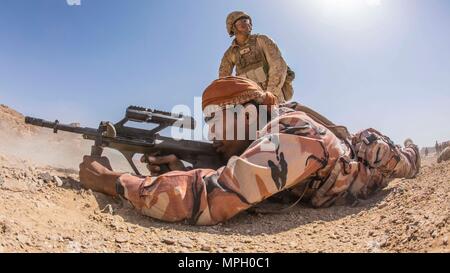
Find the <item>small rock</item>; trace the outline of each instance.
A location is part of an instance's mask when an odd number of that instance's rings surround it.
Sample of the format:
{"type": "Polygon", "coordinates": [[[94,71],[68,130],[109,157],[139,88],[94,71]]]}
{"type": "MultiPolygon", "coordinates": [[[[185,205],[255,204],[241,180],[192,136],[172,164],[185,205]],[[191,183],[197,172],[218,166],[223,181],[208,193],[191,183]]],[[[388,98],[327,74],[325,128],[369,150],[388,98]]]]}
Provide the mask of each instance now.
{"type": "Polygon", "coordinates": [[[56,184],[58,187],[62,187],[63,186],[63,182],[59,177],[55,175],[54,177],[53,175],[53,179],[56,184]]]}
{"type": "Polygon", "coordinates": [[[180,245],[189,249],[193,247],[192,243],[186,241],[182,241],[181,243],[180,241],[180,245]]]}
{"type": "Polygon", "coordinates": [[[115,237],[115,241],[118,243],[123,243],[128,242],[129,239],[127,235],[123,234],[120,234],[115,237]]]}
{"type": "Polygon", "coordinates": [[[68,235],[67,235],[63,236],[64,241],[65,240],[72,241],[74,240],[72,236],[68,235]]]}
{"type": "Polygon", "coordinates": [[[224,249],[225,252],[229,252],[230,253],[234,252],[234,248],[232,247],[228,247],[224,249]]]}
{"type": "Polygon", "coordinates": [[[253,240],[249,238],[246,238],[241,241],[244,243],[251,243],[253,240]]]}
{"type": "Polygon", "coordinates": [[[442,240],[442,244],[444,245],[448,245],[448,236],[444,236],[444,238],[442,240]]]}
{"type": "Polygon", "coordinates": [[[374,240],[372,240],[367,243],[369,253],[370,252],[379,252],[380,250],[380,243],[374,240]]]}
{"type": "Polygon", "coordinates": [[[232,230],[229,228],[225,228],[224,231],[226,232],[230,232],[232,230]]]}
{"type": "Polygon", "coordinates": [[[379,209],[381,209],[387,206],[387,202],[383,202],[381,203],[376,207],[379,209]]]}
{"type": "Polygon", "coordinates": [[[110,214],[112,215],[114,211],[111,205],[112,204],[107,204],[101,211],[101,212],[105,212],[110,214]]]}
{"type": "Polygon", "coordinates": [[[446,222],[444,218],[443,220],[439,220],[436,225],[436,227],[441,228],[445,226],[445,222],[446,222]]]}
{"type": "Polygon", "coordinates": [[[175,244],[175,240],[171,238],[163,238],[161,241],[164,243],[168,245],[173,245],[175,244]]]}
{"type": "Polygon", "coordinates": [[[204,251],[211,251],[212,249],[213,248],[209,245],[202,245],[201,250],[204,251]]]}
{"type": "Polygon", "coordinates": [[[380,247],[384,247],[387,246],[387,237],[382,237],[379,241],[379,243],[380,247]]]}
{"type": "Polygon", "coordinates": [[[204,239],[200,238],[196,238],[192,239],[195,240],[198,244],[202,245],[207,243],[206,242],[204,239]]]}
{"type": "Polygon", "coordinates": [[[134,233],[136,231],[134,227],[130,226],[129,227],[128,225],[127,230],[129,233],[134,233]]]}
{"type": "Polygon", "coordinates": [[[121,228],[121,227],[120,223],[119,223],[115,221],[111,223],[110,222],[110,226],[117,230],[118,232],[121,228]]]}
{"type": "Polygon", "coordinates": [[[16,237],[17,240],[21,243],[25,244],[29,244],[29,238],[26,236],[22,234],[18,234],[16,237]]]}
{"type": "Polygon", "coordinates": [[[218,245],[219,248],[224,249],[228,247],[229,245],[226,243],[222,243],[218,245]]]}
{"type": "Polygon", "coordinates": [[[298,246],[299,245],[295,242],[291,242],[290,244],[289,242],[289,246],[292,248],[294,248],[298,246]]]}
{"type": "Polygon", "coordinates": [[[48,183],[52,181],[53,179],[51,175],[47,172],[43,173],[42,172],[39,176],[39,178],[43,180],[44,182],[48,183]]]}
{"type": "Polygon", "coordinates": [[[66,246],[66,251],[70,253],[79,253],[81,252],[81,248],[80,243],[73,241],[69,241],[67,245],[66,246]]]}
{"type": "Polygon", "coordinates": [[[439,234],[439,231],[435,229],[431,232],[431,233],[432,238],[436,238],[439,234]]]}
{"type": "Polygon", "coordinates": [[[0,221],[0,234],[11,232],[12,230],[11,226],[5,221],[0,221]]]}

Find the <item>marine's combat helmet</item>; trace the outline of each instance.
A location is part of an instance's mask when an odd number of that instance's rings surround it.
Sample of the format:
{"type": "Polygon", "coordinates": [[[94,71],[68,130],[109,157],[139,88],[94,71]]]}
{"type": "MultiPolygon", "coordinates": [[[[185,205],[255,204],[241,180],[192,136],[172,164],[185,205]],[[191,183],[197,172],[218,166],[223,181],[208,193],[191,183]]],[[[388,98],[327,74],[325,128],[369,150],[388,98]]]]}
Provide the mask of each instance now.
{"type": "Polygon", "coordinates": [[[246,13],[242,11],[233,11],[227,16],[226,21],[226,25],[227,31],[230,36],[231,37],[235,35],[235,34],[233,31],[233,26],[236,21],[241,18],[245,17],[249,19],[250,20],[250,24],[252,24],[252,20],[250,16],[246,13]]]}

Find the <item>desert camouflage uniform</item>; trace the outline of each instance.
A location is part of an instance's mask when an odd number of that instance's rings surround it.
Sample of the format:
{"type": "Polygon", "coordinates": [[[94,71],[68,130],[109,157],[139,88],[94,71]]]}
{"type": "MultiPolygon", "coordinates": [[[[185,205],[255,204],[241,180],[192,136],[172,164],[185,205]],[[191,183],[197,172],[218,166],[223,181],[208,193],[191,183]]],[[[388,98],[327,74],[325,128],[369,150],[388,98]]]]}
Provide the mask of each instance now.
{"type": "Polygon", "coordinates": [[[295,103],[284,109],[284,113],[271,121],[258,133],[258,137],[242,155],[232,157],[225,166],[217,170],[207,169],[196,169],[188,171],[174,171],[155,177],[139,177],[127,174],[122,175],[117,183],[118,192],[132,203],[142,213],[148,216],[171,222],[185,220],[192,224],[209,225],[224,221],[277,193],[289,189],[300,194],[315,207],[325,207],[334,204],[348,203],[352,204],[361,198],[365,198],[375,191],[385,187],[392,178],[402,177],[411,178],[418,172],[417,156],[418,150],[412,147],[402,148],[393,144],[390,139],[373,129],[367,129],[347,138],[335,131],[335,133],[303,112],[295,110],[295,103]],[[276,142],[276,149],[267,152],[266,146],[276,142]],[[271,133],[272,128],[279,122],[279,133],[271,133]]]}
{"type": "Polygon", "coordinates": [[[274,93],[280,103],[285,101],[285,96],[282,91],[289,94],[286,99],[289,100],[292,96],[293,91],[291,83],[295,75],[288,67],[282,56],[280,51],[276,44],[268,37],[264,35],[250,35],[244,45],[239,46],[235,39],[225,53],[222,59],[219,70],[219,77],[231,76],[235,66],[236,68],[236,75],[250,79],[258,83],[263,90],[274,93]]]}
{"type": "Polygon", "coordinates": [[[450,147],[446,147],[439,155],[437,161],[438,163],[442,163],[440,162],[445,161],[450,160],[450,147]]]}

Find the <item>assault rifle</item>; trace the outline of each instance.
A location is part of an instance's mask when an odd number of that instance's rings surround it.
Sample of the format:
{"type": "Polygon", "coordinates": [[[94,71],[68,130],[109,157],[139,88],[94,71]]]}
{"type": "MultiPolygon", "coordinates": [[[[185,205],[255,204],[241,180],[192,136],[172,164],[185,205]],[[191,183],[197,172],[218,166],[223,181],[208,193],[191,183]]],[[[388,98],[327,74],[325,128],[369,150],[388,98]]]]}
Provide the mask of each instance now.
{"type": "MultiPolygon", "coordinates": [[[[165,155],[174,154],[181,160],[185,161],[195,166],[214,168],[220,167],[223,163],[211,143],[191,140],[178,140],[168,137],[159,135],[160,131],[170,126],[193,130],[195,127],[195,120],[191,117],[185,116],[178,114],[134,106],[129,106],[126,110],[125,118],[114,124],[107,121],[102,121],[97,129],[59,123],[59,121],[52,122],[32,117],[25,117],[25,123],[53,129],[56,134],[59,130],[83,135],[83,139],[93,140],[94,144],[91,148],[91,156],[101,156],[105,147],[114,149],[122,153],[137,175],[141,175],[134,163],[133,158],[135,154],[152,154],[165,155]],[[145,129],[135,128],[124,126],[129,121],[144,123],[152,123],[159,125],[152,129],[145,129]]],[[[169,170],[168,165],[162,165],[160,171],[165,172],[169,170]]]]}

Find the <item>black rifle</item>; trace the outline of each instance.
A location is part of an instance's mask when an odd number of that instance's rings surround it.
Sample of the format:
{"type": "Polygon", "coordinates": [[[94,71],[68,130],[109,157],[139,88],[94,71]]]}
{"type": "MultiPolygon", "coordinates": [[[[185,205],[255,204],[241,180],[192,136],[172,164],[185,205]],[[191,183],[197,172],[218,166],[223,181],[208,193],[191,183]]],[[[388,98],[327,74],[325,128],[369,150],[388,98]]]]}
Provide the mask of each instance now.
{"type": "MultiPolygon", "coordinates": [[[[60,130],[78,134],[82,134],[84,139],[96,141],[91,149],[91,156],[101,156],[105,147],[111,148],[117,150],[122,153],[129,163],[136,174],[140,176],[140,173],[132,160],[135,154],[152,154],[165,155],[174,154],[181,160],[185,161],[197,167],[201,167],[216,168],[220,167],[223,163],[211,143],[191,140],[177,140],[172,138],[158,135],[160,131],[170,126],[193,130],[195,127],[195,120],[191,117],[189,117],[178,114],[134,106],[127,107],[125,118],[115,124],[108,122],[102,121],[97,129],[72,125],[62,124],[57,120],[53,122],[31,117],[25,117],[25,123],[53,129],[55,134],[60,130]],[[159,125],[151,130],[128,127],[124,125],[129,121],[144,123],[154,123],[159,125]]],[[[166,173],[169,169],[167,165],[161,165],[161,171],[166,173]]]]}

